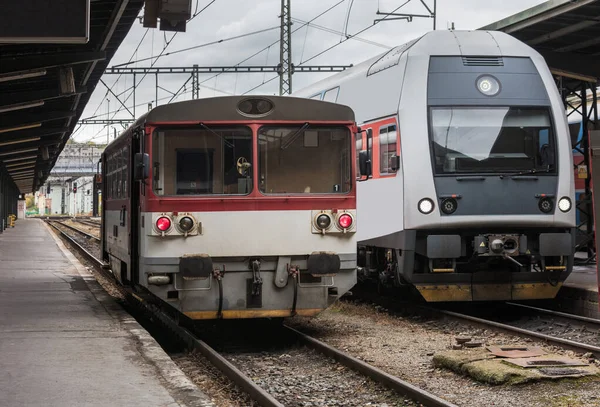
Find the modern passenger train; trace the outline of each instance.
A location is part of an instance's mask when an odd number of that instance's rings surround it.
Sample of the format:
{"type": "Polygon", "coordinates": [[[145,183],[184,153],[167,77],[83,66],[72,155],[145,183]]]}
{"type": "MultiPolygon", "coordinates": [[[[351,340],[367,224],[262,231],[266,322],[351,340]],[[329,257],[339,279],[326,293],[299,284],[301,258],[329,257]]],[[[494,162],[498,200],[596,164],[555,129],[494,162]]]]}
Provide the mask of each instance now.
{"type": "Polygon", "coordinates": [[[571,142],[563,104],[551,73],[542,56],[529,46],[502,32],[449,30],[431,32],[299,91],[294,96],[340,103],[351,107],[363,132],[357,139],[358,210],[361,215],[358,250],[359,278],[374,278],[386,286],[413,285],[427,302],[542,299],[554,297],[573,268],[575,227],[573,160],[571,142]]]}
{"type": "Polygon", "coordinates": [[[246,97],[228,96],[185,101],[156,107],[142,116],[107,147],[102,157],[102,254],[118,281],[136,293],[146,294],[192,319],[280,318],[296,315],[315,316],[356,284],[356,239],[357,225],[355,163],[355,135],[357,131],[353,110],[340,104],[289,97],[259,96],[246,97]]]}

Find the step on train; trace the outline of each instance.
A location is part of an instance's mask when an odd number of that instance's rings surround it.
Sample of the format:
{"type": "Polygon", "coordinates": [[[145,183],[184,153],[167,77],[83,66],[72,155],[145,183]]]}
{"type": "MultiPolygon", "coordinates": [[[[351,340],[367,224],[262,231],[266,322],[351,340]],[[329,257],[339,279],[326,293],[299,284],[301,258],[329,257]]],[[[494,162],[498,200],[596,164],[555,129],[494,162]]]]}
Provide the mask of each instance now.
{"type": "Polygon", "coordinates": [[[296,97],[340,103],[351,107],[362,130],[356,137],[358,209],[361,215],[361,228],[357,231],[359,279],[375,280],[384,286],[413,285],[428,302],[545,299],[554,297],[572,269],[574,260],[575,222],[573,160],[570,136],[563,104],[551,73],[542,56],[529,46],[502,32],[449,30],[431,32],[294,93],[296,97]]]}
{"type": "Polygon", "coordinates": [[[102,156],[102,255],[120,284],[192,319],[282,318],[295,315],[314,316],[325,309],[356,284],[357,215],[355,165],[355,135],[358,131],[352,109],[344,105],[295,97],[256,96],[248,97],[228,96],[185,101],[156,107],[142,116],[107,147],[102,156]]]}

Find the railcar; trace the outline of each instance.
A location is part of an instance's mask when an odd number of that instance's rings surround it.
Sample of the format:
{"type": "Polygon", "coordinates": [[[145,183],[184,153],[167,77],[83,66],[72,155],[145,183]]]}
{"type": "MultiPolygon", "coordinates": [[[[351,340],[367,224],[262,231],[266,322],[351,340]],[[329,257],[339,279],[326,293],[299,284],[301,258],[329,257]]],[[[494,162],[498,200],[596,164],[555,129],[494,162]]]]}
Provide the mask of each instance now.
{"type": "Polygon", "coordinates": [[[431,32],[299,91],[294,96],[346,104],[355,111],[357,123],[366,131],[356,138],[358,169],[358,209],[361,214],[361,229],[357,232],[359,279],[374,279],[384,286],[413,285],[428,302],[545,299],[554,297],[573,268],[575,229],[573,155],[564,106],[551,73],[542,56],[529,46],[502,32],[445,30],[431,32]]]}
{"type": "Polygon", "coordinates": [[[354,137],[357,130],[353,111],[344,105],[293,97],[257,96],[248,97],[228,96],[185,101],[156,107],[142,116],[107,147],[102,157],[102,254],[118,281],[135,292],[147,295],[190,319],[282,318],[296,315],[315,316],[356,284],[356,242],[357,223],[354,137]]]}

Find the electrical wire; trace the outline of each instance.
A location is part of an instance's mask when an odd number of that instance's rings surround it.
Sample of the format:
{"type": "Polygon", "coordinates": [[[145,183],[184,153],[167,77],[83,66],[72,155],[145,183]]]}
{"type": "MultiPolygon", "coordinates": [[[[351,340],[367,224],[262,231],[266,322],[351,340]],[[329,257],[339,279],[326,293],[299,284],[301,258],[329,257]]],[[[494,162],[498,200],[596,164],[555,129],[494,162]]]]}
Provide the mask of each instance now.
{"type": "MultiPolygon", "coordinates": [[[[247,33],[210,42],[197,45],[170,52],[160,56],[168,56],[201,48],[217,44],[225,43],[230,41],[247,37],[278,29],[280,29],[280,26],[275,26],[247,33]]],[[[140,59],[126,63],[115,65],[115,67],[122,67],[131,64],[151,60],[159,56],[155,57],[149,57],[140,59]]]]}
{"type": "MultiPolygon", "coordinates": [[[[362,33],[363,33],[377,25],[379,23],[374,23],[360,30],[356,34],[351,35],[339,42],[316,54],[304,61],[301,61],[299,65],[303,65],[312,60],[322,55],[340,45],[344,43],[350,39],[362,33]]],[[[273,77],[265,82],[256,86],[245,92],[241,95],[244,95],[255,90],[264,85],[271,82],[279,77],[279,75],[273,77]]],[[[380,22],[388,18],[392,14],[410,2],[412,0],[406,0],[403,4],[399,6],[379,21],[380,22]]]]}

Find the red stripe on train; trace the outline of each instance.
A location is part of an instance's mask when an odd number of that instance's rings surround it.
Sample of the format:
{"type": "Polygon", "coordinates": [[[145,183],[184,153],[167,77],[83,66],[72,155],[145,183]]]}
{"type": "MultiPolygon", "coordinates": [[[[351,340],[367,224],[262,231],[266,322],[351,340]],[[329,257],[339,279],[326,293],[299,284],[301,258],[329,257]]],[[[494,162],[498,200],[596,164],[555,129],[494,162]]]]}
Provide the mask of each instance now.
{"type": "MultiPolygon", "coordinates": [[[[184,197],[149,199],[142,203],[141,208],[143,212],[209,212],[242,211],[269,211],[302,210],[341,209],[356,209],[356,197],[348,195],[343,197],[265,197],[257,198],[253,197],[241,198],[205,198],[201,199],[184,197]]],[[[105,201],[104,205],[107,210],[120,210],[126,202],[122,200],[105,201]]]]}

